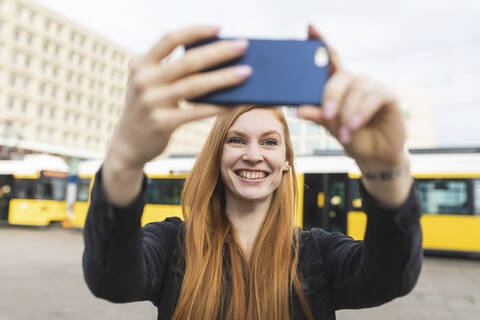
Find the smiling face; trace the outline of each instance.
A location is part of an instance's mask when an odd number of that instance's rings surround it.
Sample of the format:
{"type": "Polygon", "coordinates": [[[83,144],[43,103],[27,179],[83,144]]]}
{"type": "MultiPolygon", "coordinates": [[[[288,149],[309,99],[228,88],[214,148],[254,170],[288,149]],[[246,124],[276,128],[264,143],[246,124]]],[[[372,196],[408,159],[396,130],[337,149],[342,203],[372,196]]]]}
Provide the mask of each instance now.
{"type": "Polygon", "coordinates": [[[279,185],[284,171],[288,171],[288,161],[286,161],[286,151],[283,126],[271,110],[257,108],[246,112],[239,116],[228,131],[225,138],[221,161],[221,176],[226,189],[225,191],[227,202],[230,197],[234,197],[240,200],[269,200],[279,185]]]}

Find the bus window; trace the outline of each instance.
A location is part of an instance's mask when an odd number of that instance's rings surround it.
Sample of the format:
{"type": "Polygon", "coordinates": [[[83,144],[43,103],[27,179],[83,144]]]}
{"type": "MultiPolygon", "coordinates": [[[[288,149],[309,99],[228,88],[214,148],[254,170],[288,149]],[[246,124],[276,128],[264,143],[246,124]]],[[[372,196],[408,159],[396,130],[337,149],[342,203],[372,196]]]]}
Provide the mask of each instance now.
{"type": "Polygon", "coordinates": [[[424,207],[424,212],[430,214],[469,214],[468,204],[467,181],[463,180],[440,179],[428,180],[418,179],[417,184],[418,188],[421,193],[424,207]]]}
{"type": "Polygon", "coordinates": [[[355,210],[361,210],[362,208],[362,203],[360,189],[360,179],[353,179],[349,181],[351,181],[352,207],[355,210]]]}
{"type": "Polygon", "coordinates": [[[474,210],[474,214],[476,215],[480,215],[480,179],[475,179],[474,182],[474,206],[475,206],[474,210]]]}
{"type": "Polygon", "coordinates": [[[77,182],[77,191],[76,200],[79,201],[87,202],[89,198],[90,185],[91,179],[89,178],[79,178],[77,182]]]}
{"type": "Polygon", "coordinates": [[[330,189],[330,206],[337,207],[341,209],[345,209],[345,201],[346,197],[345,192],[345,182],[343,181],[335,181],[331,184],[330,189]]]}
{"type": "Polygon", "coordinates": [[[42,177],[39,182],[37,192],[37,198],[40,199],[62,201],[66,200],[66,194],[67,182],[68,182],[66,178],[54,177],[42,177]]]}
{"type": "Polygon", "coordinates": [[[180,205],[182,191],[184,183],[184,179],[148,179],[147,184],[148,185],[147,189],[146,202],[150,204],[180,205]]]}
{"type": "Polygon", "coordinates": [[[21,199],[34,199],[35,197],[35,185],[36,179],[15,179],[15,188],[16,192],[15,197],[21,199]]]}

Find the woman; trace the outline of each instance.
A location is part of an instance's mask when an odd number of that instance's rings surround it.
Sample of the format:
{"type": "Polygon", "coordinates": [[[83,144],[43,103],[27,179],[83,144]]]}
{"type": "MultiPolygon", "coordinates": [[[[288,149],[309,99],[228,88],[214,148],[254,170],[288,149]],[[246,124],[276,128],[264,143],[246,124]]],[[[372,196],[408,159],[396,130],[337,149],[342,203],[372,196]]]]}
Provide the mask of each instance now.
{"type": "MultiPolygon", "coordinates": [[[[176,107],[179,100],[192,98],[245,81],[252,71],[246,66],[224,68],[216,71],[200,72],[213,66],[240,56],[249,44],[245,41],[224,41],[190,50],[179,60],[164,60],[178,45],[185,45],[216,36],[219,28],[200,26],[170,33],[132,65],[125,108],[103,165],[97,175],[85,228],[84,272],[87,283],[94,294],[115,302],[150,300],[158,307],[158,319],[334,319],[336,309],[369,307],[380,304],[411,291],[416,281],[421,267],[421,233],[419,224],[420,204],[413,187],[408,158],[404,151],[405,133],[401,112],[394,97],[377,82],[342,71],[335,62],[325,90],[323,107],[300,106],[297,116],[326,127],[340,142],[362,171],[363,206],[369,217],[364,243],[339,234],[332,234],[319,229],[301,233],[294,226],[296,187],[293,154],[287,124],[281,112],[274,108],[257,107],[226,108],[202,105],[187,110],[176,107]],[[139,228],[145,190],[144,164],[163,151],[173,130],[183,123],[213,115],[219,116],[186,182],[182,199],[185,223],[175,218],[139,228]]],[[[310,26],[309,37],[320,37],[310,26]]]]}

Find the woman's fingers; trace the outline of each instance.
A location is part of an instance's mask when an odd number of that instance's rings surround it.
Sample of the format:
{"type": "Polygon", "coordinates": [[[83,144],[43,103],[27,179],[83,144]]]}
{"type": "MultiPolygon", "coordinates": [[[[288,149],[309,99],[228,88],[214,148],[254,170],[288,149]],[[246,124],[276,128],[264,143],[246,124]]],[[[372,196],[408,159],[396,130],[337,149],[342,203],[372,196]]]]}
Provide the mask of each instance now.
{"type": "Polygon", "coordinates": [[[366,77],[358,76],[345,72],[338,72],[332,76],[327,84],[324,94],[324,100],[323,107],[319,108],[314,106],[300,106],[297,112],[298,117],[307,120],[312,121],[325,127],[332,135],[336,136],[343,145],[349,143],[356,131],[369,124],[384,106],[391,105],[396,101],[394,95],[379,83],[366,77]]]}
{"type": "Polygon", "coordinates": [[[162,64],[157,64],[147,68],[137,75],[137,80],[140,87],[145,87],[149,85],[164,83],[168,83],[184,77],[195,72],[199,72],[239,57],[246,51],[248,44],[248,40],[236,40],[228,41],[220,41],[207,45],[188,50],[182,58],[162,64]]]}
{"type": "Polygon", "coordinates": [[[305,120],[314,122],[318,124],[323,125],[324,119],[323,114],[323,110],[317,106],[311,105],[302,105],[297,108],[296,115],[297,117],[302,119],[305,120]]]}
{"type": "Polygon", "coordinates": [[[309,25],[308,28],[308,38],[311,39],[317,39],[323,41],[327,47],[329,53],[330,67],[329,73],[331,75],[341,69],[341,64],[340,59],[338,55],[334,49],[330,46],[329,46],[327,42],[317,29],[311,25],[309,25]]]}
{"type": "Polygon", "coordinates": [[[232,107],[226,106],[217,106],[209,104],[198,103],[192,104],[194,103],[189,103],[192,107],[185,110],[179,110],[181,113],[181,118],[178,120],[181,124],[213,116],[232,110],[232,107]]]}
{"type": "Polygon", "coordinates": [[[203,73],[197,73],[178,80],[168,85],[159,86],[155,86],[148,89],[143,93],[143,103],[148,106],[154,107],[163,102],[167,102],[173,105],[178,101],[184,99],[190,99],[202,96],[214,91],[240,84],[247,80],[252,72],[252,67],[245,65],[241,65],[203,73]]]}
{"type": "Polygon", "coordinates": [[[374,116],[383,108],[389,105],[391,105],[396,102],[394,95],[390,92],[382,88],[376,90],[374,86],[371,89],[363,94],[358,102],[356,109],[347,116],[345,116],[345,120],[343,121],[343,125],[348,127],[351,132],[355,132],[371,121],[374,116]]]}
{"type": "Polygon", "coordinates": [[[134,61],[131,66],[131,71],[135,72],[138,69],[143,65],[148,64],[154,64],[162,60],[172,53],[174,49],[181,45],[188,45],[197,42],[215,37],[218,35],[220,28],[215,26],[195,26],[187,28],[173,31],[165,34],[144,56],[134,61]]]}
{"type": "Polygon", "coordinates": [[[339,121],[341,126],[346,126],[350,129],[356,129],[358,126],[359,119],[363,117],[362,112],[362,103],[365,97],[366,96],[373,91],[375,94],[375,89],[377,89],[377,84],[374,82],[366,78],[356,77],[351,84],[348,89],[345,93],[343,99],[341,116],[340,114],[339,121]]]}

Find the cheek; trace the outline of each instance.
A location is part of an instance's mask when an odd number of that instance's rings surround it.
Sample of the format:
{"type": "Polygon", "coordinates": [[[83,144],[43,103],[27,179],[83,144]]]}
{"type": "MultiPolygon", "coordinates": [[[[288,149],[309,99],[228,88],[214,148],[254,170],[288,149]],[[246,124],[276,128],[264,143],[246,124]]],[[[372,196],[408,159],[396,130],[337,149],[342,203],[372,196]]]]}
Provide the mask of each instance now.
{"type": "Polygon", "coordinates": [[[286,150],[280,150],[277,152],[273,153],[268,157],[270,161],[269,162],[270,167],[276,172],[283,172],[283,167],[286,160],[285,151],[286,150]]]}
{"type": "Polygon", "coordinates": [[[227,176],[228,171],[233,167],[238,158],[237,152],[234,151],[237,151],[231,148],[228,148],[228,146],[225,146],[225,147],[222,154],[221,161],[221,167],[220,169],[222,178],[224,181],[227,176]]]}

